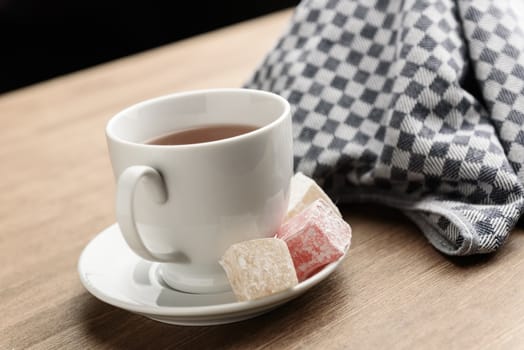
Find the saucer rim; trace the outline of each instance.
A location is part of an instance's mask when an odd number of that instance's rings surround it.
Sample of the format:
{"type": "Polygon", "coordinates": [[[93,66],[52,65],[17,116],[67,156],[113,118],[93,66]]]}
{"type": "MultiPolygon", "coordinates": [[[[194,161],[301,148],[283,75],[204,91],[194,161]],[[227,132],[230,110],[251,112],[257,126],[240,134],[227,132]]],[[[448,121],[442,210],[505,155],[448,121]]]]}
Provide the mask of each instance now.
{"type": "MultiPolygon", "coordinates": [[[[171,306],[167,307],[159,306],[137,305],[120,300],[105,293],[91,284],[83,266],[86,266],[86,253],[90,246],[98,239],[104,235],[109,235],[116,231],[120,234],[120,229],[116,222],[101,231],[90,240],[83,249],[78,261],[77,268],[83,286],[94,296],[102,301],[114,306],[136,313],[162,316],[187,317],[204,317],[216,315],[223,315],[239,313],[248,310],[263,309],[275,304],[280,304],[296,297],[308,290],[329,276],[340,264],[345,259],[348,254],[349,247],[346,248],[344,255],[337,260],[327,265],[314,275],[291,288],[268,296],[253,300],[243,301],[236,301],[227,303],[201,306],[171,306]]],[[[224,293],[230,293],[234,295],[231,291],[224,293]]]]}

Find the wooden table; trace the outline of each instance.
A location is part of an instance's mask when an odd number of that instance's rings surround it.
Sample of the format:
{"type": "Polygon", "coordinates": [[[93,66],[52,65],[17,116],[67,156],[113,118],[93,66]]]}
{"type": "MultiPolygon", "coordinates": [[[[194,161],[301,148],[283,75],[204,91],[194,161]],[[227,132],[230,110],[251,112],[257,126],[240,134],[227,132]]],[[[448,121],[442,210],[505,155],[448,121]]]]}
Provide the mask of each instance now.
{"type": "Polygon", "coordinates": [[[434,250],[415,226],[395,211],[375,206],[348,206],[343,210],[354,231],[353,245],[348,258],[326,281],[288,304],[258,318],[229,325],[206,327],[186,327],[165,325],[100,302],[82,287],[76,269],[78,257],[85,245],[99,232],[114,222],[114,181],[109,162],[104,134],[105,124],[112,115],[126,106],[151,97],[189,89],[239,86],[246,80],[286,26],[292,12],[284,11],[17,91],[0,96],[0,163],[2,167],[0,187],[0,350],[40,348],[99,349],[163,348],[212,349],[225,348],[248,349],[254,348],[369,349],[375,348],[460,349],[524,349],[524,230],[517,228],[500,252],[490,257],[451,259],[434,250]]]}

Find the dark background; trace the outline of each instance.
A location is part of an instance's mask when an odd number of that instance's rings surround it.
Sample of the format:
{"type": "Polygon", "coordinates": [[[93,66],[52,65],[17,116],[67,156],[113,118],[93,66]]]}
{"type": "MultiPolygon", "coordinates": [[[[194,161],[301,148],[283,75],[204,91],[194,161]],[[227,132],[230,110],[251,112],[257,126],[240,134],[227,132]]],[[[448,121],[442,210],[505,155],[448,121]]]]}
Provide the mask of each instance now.
{"type": "Polygon", "coordinates": [[[77,70],[212,30],[231,24],[297,5],[299,0],[222,0],[180,1],[90,0],[0,0],[0,93],[8,91],[77,70]]]}

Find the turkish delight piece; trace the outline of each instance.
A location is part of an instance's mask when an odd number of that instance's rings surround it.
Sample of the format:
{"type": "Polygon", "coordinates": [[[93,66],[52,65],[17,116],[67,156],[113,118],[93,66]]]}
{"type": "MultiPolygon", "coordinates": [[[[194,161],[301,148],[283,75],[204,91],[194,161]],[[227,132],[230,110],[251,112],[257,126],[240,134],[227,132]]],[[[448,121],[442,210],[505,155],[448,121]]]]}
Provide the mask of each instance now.
{"type": "Polygon", "coordinates": [[[235,244],[229,247],[221,259],[220,263],[225,271],[234,293],[238,300],[242,301],[256,299],[288,289],[298,284],[298,282],[292,259],[286,243],[280,239],[272,238],[265,238],[246,241],[235,244]]]}
{"type": "Polygon", "coordinates": [[[340,217],[332,212],[331,206],[322,199],[317,199],[304,210],[290,219],[282,225],[277,233],[276,237],[285,241],[289,249],[299,281],[302,281],[314,274],[323,266],[339,259],[349,247],[351,240],[351,227],[340,217]]]}
{"type": "Polygon", "coordinates": [[[336,206],[318,184],[312,179],[299,172],[298,172],[291,178],[290,189],[290,196],[288,208],[285,221],[296,215],[317,199],[323,199],[337,216],[343,217],[336,206]]]}

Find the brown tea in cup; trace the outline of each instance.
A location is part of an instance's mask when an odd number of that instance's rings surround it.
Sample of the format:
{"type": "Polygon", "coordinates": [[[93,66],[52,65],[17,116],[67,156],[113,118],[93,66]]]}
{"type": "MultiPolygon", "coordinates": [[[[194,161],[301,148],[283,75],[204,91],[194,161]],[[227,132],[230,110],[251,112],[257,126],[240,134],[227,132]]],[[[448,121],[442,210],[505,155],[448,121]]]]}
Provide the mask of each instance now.
{"type": "Polygon", "coordinates": [[[180,145],[201,143],[215,141],[229,138],[241,135],[256,130],[258,127],[250,125],[234,124],[219,124],[215,125],[205,125],[188,129],[176,130],[172,132],[149,140],[144,143],[154,145],[180,145]]]}

